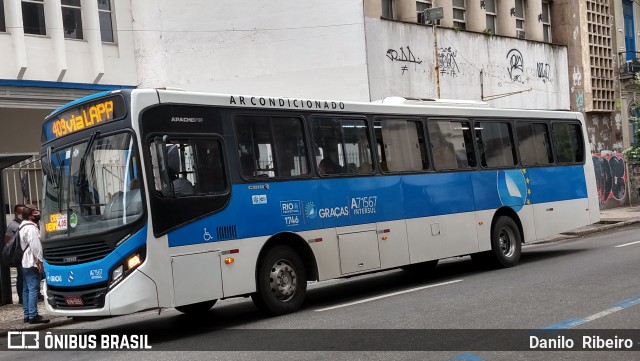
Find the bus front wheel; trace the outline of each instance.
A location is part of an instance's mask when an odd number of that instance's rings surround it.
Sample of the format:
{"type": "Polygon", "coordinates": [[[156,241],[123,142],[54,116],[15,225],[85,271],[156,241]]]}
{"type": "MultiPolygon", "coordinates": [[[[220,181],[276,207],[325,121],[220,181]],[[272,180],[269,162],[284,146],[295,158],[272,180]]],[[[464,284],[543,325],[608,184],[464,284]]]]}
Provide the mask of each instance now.
{"type": "Polygon", "coordinates": [[[193,304],[186,305],[174,307],[179,311],[185,314],[200,314],[206,312],[213,307],[217,300],[213,300],[209,301],[206,301],[193,304]]]}
{"type": "Polygon", "coordinates": [[[257,275],[256,283],[257,291],[251,295],[254,304],[261,310],[273,315],[281,315],[297,311],[300,307],[303,301],[306,291],[307,282],[305,269],[301,258],[293,249],[287,246],[276,246],[268,251],[260,263],[257,275]]]}

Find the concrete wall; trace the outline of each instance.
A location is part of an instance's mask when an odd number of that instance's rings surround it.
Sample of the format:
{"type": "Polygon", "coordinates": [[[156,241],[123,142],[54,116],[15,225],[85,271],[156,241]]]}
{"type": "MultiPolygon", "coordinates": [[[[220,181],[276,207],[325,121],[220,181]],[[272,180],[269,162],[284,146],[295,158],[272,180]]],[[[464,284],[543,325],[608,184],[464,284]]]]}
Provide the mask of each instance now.
{"type": "Polygon", "coordinates": [[[352,100],[369,100],[362,0],[308,1],[285,0],[276,2],[264,0],[253,1],[241,0],[226,2],[199,0],[174,1],[170,0],[137,0],[131,2],[134,21],[138,81],[142,87],[176,87],[201,91],[352,100]]]}
{"type": "MultiPolygon", "coordinates": [[[[508,108],[549,109],[569,109],[569,86],[566,47],[502,37],[437,28],[438,42],[441,98],[482,100],[482,94],[486,97],[515,93],[509,96],[487,101],[494,106],[508,108]]],[[[372,100],[391,96],[424,97],[433,98],[436,94],[434,39],[432,27],[372,18],[366,18],[367,44],[367,57],[369,64],[369,79],[372,100]]]]}
{"type": "Polygon", "coordinates": [[[3,139],[0,143],[0,153],[23,153],[40,152],[40,139],[43,120],[51,111],[49,110],[31,109],[0,108],[0,121],[2,128],[3,139]]]}

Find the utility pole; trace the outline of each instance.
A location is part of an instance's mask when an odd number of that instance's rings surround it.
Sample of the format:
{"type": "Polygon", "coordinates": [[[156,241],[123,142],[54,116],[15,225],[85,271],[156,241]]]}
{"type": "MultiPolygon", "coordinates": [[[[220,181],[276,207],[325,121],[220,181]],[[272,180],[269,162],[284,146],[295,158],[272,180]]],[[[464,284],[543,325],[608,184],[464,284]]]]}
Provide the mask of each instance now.
{"type": "Polygon", "coordinates": [[[436,98],[440,99],[440,95],[439,58],[438,50],[437,31],[437,25],[436,20],[443,18],[443,7],[437,7],[435,8],[425,9],[424,14],[425,22],[430,21],[432,25],[433,35],[434,39],[435,69],[436,98]]]}
{"type": "Polygon", "coordinates": [[[440,87],[439,66],[439,58],[438,49],[437,34],[436,30],[437,26],[434,20],[433,22],[432,28],[433,30],[434,42],[435,64],[435,70],[436,92],[436,98],[440,100],[440,87]]]}

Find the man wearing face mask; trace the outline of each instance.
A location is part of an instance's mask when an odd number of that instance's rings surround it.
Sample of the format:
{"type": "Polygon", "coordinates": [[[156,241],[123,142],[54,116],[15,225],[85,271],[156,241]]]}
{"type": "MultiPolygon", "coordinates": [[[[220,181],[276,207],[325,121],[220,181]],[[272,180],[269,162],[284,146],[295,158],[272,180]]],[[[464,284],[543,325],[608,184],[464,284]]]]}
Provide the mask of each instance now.
{"type": "Polygon", "coordinates": [[[32,324],[48,323],[49,321],[38,314],[37,303],[40,290],[40,276],[43,271],[43,255],[38,224],[40,217],[40,210],[25,207],[22,214],[23,220],[19,229],[21,241],[21,246],[24,251],[22,262],[23,274],[23,300],[24,322],[32,324]]]}
{"type": "MultiPolygon", "coordinates": [[[[5,234],[4,241],[6,245],[13,237],[16,232],[17,232],[22,221],[22,212],[25,206],[24,204],[16,204],[14,208],[14,218],[8,225],[5,234]]],[[[18,296],[19,300],[19,304],[23,304],[22,294],[23,282],[22,271],[21,267],[17,267],[16,284],[16,292],[18,296]]]]}

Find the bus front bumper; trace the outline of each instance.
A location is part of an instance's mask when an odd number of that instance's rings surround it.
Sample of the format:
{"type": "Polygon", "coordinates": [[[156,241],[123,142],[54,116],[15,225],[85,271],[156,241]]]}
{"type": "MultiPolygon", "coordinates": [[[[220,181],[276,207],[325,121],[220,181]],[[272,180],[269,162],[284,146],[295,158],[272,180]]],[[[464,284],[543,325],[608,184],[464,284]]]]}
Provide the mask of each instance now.
{"type": "MultiPolygon", "coordinates": [[[[71,316],[76,317],[109,316],[124,315],[144,310],[158,308],[158,298],[156,285],[154,281],[139,270],[135,270],[112,289],[104,289],[104,305],[101,307],[92,308],[80,306],[60,305],[60,301],[54,299],[53,292],[48,292],[46,282],[45,283],[44,293],[46,296],[45,302],[45,307],[47,314],[55,316],[71,316]],[[52,304],[59,304],[55,308],[52,304]]],[[[55,298],[59,299],[61,295],[56,295],[55,298]]]]}

